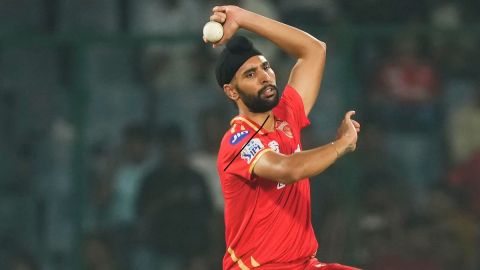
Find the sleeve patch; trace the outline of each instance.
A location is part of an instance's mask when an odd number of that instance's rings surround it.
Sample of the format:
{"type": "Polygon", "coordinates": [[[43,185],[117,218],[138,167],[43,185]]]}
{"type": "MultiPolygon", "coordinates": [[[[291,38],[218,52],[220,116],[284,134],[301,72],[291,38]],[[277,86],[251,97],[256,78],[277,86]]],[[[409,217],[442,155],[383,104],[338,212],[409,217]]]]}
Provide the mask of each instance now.
{"type": "Polygon", "coordinates": [[[277,141],[273,140],[272,141],[268,143],[268,146],[277,153],[280,153],[279,144],[277,141]]]}
{"type": "Polygon", "coordinates": [[[247,162],[249,165],[254,158],[257,153],[264,148],[264,146],[260,140],[259,138],[252,138],[254,139],[250,140],[242,151],[241,154],[241,158],[247,162]]]}
{"type": "Polygon", "coordinates": [[[238,143],[244,139],[249,133],[249,131],[248,130],[244,130],[239,132],[238,132],[234,134],[230,137],[230,144],[234,145],[238,143]]]}

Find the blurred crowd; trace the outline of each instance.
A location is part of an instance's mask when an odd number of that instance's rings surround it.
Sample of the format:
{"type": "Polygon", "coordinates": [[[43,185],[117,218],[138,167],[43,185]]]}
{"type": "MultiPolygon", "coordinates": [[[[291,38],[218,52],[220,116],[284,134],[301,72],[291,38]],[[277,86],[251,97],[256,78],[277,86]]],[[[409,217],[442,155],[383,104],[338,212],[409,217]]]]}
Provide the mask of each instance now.
{"type": "MultiPolygon", "coordinates": [[[[220,140],[236,112],[214,80],[213,67],[218,51],[201,42],[201,29],[217,0],[6,0],[0,3],[0,259],[9,270],[72,269],[104,270],[153,269],[186,270],[219,269],[225,250],[223,235],[223,201],[216,169],[216,155],[220,140]]],[[[228,2],[305,29],[328,44],[327,64],[319,100],[310,115],[312,125],[303,132],[305,150],[332,141],[344,111],[354,108],[363,127],[357,150],[312,180],[313,223],[320,245],[318,256],[322,261],[339,261],[372,270],[389,269],[432,270],[455,269],[475,270],[480,267],[480,87],[480,34],[478,15],[479,1],[427,0],[417,1],[237,0],[228,2]]],[[[269,43],[252,35],[255,43],[271,62],[282,87],[286,82],[293,61],[269,43]]]]}

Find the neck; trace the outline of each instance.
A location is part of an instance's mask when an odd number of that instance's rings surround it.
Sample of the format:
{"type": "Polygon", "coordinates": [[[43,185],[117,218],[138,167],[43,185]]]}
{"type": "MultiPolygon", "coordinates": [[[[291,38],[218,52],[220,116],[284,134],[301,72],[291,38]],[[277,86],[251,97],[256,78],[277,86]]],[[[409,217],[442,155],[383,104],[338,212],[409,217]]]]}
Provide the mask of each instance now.
{"type": "Polygon", "coordinates": [[[239,110],[239,113],[247,117],[251,120],[258,124],[259,126],[262,125],[269,115],[270,116],[267,121],[263,127],[265,129],[269,131],[273,131],[274,129],[274,116],[272,111],[268,111],[263,113],[253,113],[247,110],[239,110]]]}

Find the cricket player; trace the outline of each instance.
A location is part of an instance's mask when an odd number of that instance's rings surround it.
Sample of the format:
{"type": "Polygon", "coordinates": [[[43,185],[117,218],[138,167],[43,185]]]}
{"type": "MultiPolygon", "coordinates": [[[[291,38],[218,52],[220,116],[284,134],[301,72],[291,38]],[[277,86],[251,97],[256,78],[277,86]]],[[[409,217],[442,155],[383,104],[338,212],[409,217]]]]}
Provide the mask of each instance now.
{"type": "Polygon", "coordinates": [[[337,138],[331,143],[303,152],[301,142],[301,130],[310,124],[308,117],[318,95],[325,65],[326,45],[306,32],[235,6],[215,6],[210,19],[223,24],[224,31],[222,39],[212,46],[226,45],[219,57],[215,70],[217,81],[227,97],[238,106],[238,115],[231,120],[231,126],[222,139],[217,162],[225,203],[226,251],[223,261],[223,269],[303,270],[308,269],[358,269],[338,264],[324,264],[316,259],[318,245],[311,222],[311,205],[309,177],[320,174],[344,154],[355,150],[360,124],[351,118],[355,111],[347,112],[337,131],[337,138]],[[268,61],[247,38],[234,35],[241,27],[271,41],[296,60],[283,93],[279,92],[276,85],[276,76],[268,61]]]}

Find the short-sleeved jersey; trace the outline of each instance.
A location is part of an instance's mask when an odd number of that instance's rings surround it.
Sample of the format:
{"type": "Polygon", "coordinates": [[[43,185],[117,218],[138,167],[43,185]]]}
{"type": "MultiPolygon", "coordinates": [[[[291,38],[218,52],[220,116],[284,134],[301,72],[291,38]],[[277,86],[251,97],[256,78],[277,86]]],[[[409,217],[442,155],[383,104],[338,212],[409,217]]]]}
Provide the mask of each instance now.
{"type": "Polygon", "coordinates": [[[227,251],[223,260],[223,269],[294,269],[296,265],[302,265],[315,255],[318,245],[311,223],[310,183],[307,178],[288,185],[262,178],[252,173],[255,164],[262,155],[268,151],[273,151],[289,155],[302,150],[300,137],[301,129],[311,124],[305,114],[302,99],[295,89],[287,85],[277,106],[272,110],[275,118],[275,130],[270,132],[264,129],[259,130],[260,126],[243,115],[236,116],[231,122],[231,128],[227,131],[222,140],[218,156],[218,167],[225,204],[225,218],[227,251]]]}

